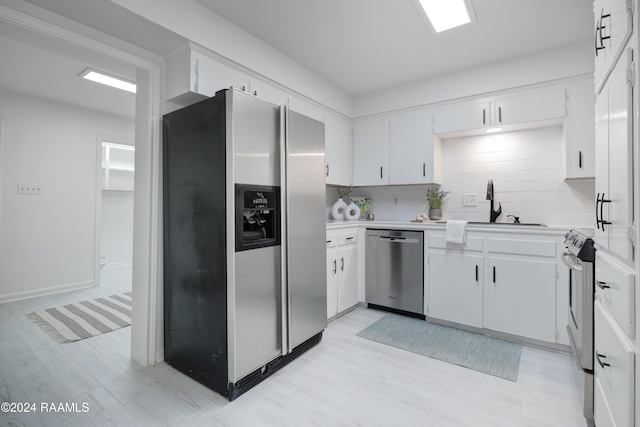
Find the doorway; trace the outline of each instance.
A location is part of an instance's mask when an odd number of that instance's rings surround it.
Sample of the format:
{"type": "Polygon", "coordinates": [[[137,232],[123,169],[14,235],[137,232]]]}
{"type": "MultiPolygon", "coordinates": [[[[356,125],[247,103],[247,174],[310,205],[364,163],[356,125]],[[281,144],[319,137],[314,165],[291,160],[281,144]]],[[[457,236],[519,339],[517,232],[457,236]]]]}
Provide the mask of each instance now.
{"type": "MultiPolygon", "coordinates": [[[[133,69],[138,88],[135,98],[135,133],[136,151],[135,168],[137,175],[135,179],[132,258],[133,270],[133,305],[131,339],[131,357],[143,366],[155,363],[161,356],[162,313],[159,306],[158,284],[160,280],[159,219],[160,193],[160,134],[159,130],[160,68],[161,58],[152,60],[138,56],[12,9],[0,7],[0,19],[3,23],[1,35],[13,37],[17,40],[27,40],[47,51],[54,52],[72,59],[87,61],[92,60],[103,69],[133,69]]],[[[1,193],[2,203],[7,200],[1,193]]],[[[61,91],[68,95],[70,91],[61,91]]]]}

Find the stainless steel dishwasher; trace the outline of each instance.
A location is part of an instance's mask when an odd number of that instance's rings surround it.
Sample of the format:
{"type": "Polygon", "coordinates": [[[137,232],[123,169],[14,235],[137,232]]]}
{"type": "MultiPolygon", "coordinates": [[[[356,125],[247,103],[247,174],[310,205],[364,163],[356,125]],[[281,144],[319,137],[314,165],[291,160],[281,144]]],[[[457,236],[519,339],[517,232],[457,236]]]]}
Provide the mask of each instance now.
{"type": "Polygon", "coordinates": [[[366,229],[366,301],[369,306],[392,309],[422,315],[424,314],[424,259],[423,232],[418,231],[388,230],[366,229]]]}

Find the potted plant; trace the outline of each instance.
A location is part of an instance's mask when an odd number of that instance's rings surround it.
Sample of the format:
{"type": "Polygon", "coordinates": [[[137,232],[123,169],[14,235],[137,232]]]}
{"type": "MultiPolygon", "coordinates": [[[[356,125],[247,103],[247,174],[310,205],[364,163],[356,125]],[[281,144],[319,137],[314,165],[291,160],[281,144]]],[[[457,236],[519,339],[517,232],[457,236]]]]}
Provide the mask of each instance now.
{"type": "Polygon", "coordinates": [[[438,220],[442,218],[442,206],[443,200],[449,192],[447,190],[446,192],[435,188],[430,188],[426,193],[429,204],[429,211],[428,215],[430,219],[434,220],[438,220]]]}

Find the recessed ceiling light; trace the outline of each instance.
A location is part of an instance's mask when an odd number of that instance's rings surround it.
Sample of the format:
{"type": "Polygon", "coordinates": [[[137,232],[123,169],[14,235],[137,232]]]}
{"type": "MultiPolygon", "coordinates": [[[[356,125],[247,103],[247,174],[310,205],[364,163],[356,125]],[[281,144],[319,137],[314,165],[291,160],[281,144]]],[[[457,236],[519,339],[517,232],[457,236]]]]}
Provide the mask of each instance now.
{"type": "Polygon", "coordinates": [[[469,23],[472,21],[473,14],[465,0],[416,0],[425,12],[429,22],[437,33],[469,23]]]}
{"type": "Polygon", "coordinates": [[[130,92],[136,93],[136,84],[133,82],[101,72],[94,70],[90,68],[86,68],[79,76],[85,79],[130,92]]]}
{"type": "Polygon", "coordinates": [[[503,128],[499,127],[493,127],[495,128],[490,128],[486,129],[486,132],[489,133],[495,133],[499,132],[503,130],[503,128]]]}

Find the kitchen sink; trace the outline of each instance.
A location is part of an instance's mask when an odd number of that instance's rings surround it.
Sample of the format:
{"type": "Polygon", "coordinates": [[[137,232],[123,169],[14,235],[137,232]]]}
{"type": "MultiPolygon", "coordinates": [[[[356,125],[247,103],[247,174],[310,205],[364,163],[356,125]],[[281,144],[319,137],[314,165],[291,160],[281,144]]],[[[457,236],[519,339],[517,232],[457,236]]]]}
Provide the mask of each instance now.
{"type": "MultiPolygon", "coordinates": [[[[547,225],[542,223],[523,223],[517,222],[519,223],[507,222],[494,222],[494,223],[486,221],[474,222],[476,221],[469,221],[468,224],[472,225],[476,225],[499,226],[528,226],[543,227],[547,227],[547,225]]],[[[446,224],[447,221],[439,221],[436,223],[446,224]]]]}

